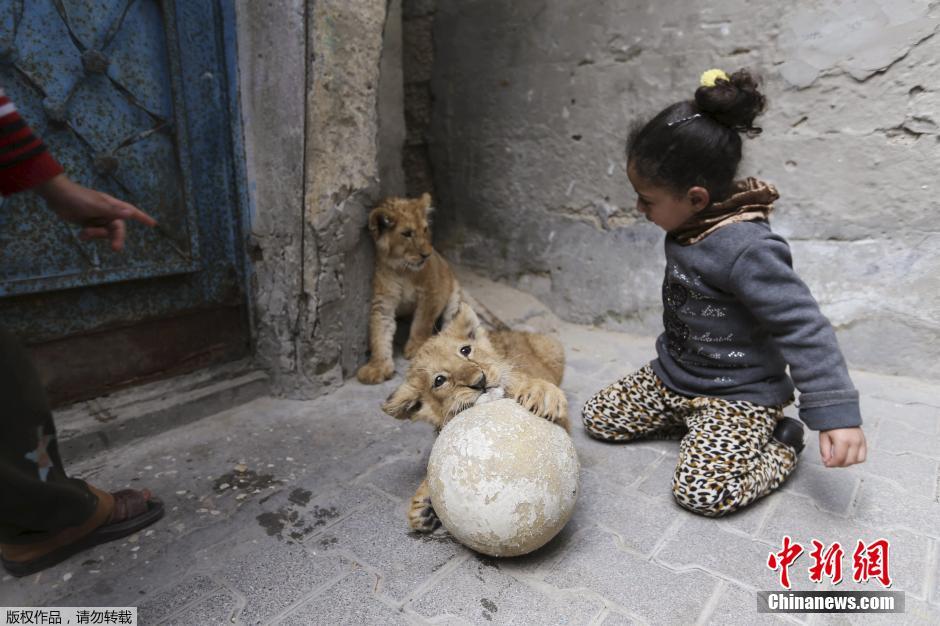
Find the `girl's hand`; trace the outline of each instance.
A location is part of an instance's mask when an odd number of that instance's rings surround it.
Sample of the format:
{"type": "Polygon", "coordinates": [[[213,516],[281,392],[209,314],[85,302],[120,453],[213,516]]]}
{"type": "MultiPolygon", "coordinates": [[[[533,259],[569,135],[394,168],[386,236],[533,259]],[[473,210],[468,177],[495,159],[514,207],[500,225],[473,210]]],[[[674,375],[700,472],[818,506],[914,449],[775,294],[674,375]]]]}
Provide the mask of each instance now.
{"type": "Polygon", "coordinates": [[[123,247],[126,231],[125,220],[132,219],[151,227],[157,223],[154,219],[133,205],[117,199],[107,194],[84,187],[72,181],[65,174],[60,174],[36,187],[35,190],[62,219],[83,227],[79,237],[84,240],[100,238],[109,240],[113,251],[120,251],[123,247]]]}
{"type": "Polygon", "coordinates": [[[860,427],[827,430],[819,432],[819,444],[822,461],[826,467],[847,467],[857,463],[861,463],[866,460],[867,452],[867,446],[864,434],[860,427]]]}

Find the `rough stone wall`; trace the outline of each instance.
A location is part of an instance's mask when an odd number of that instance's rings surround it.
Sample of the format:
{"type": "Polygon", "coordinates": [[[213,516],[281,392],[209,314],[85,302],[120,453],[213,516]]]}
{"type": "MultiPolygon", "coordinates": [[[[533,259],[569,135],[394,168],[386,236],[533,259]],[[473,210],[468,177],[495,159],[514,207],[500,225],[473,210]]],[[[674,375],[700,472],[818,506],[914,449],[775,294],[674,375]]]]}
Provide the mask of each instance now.
{"type": "Polygon", "coordinates": [[[379,137],[379,183],[382,196],[395,195],[400,196],[405,194],[405,174],[402,162],[402,156],[406,141],[406,130],[404,101],[402,0],[389,0],[383,38],[380,69],[379,94],[379,137]]]}
{"type": "Polygon", "coordinates": [[[401,98],[394,95],[394,85],[382,84],[382,69],[400,81],[400,61],[382,58],[388,4],[383,0],[350,3],[338,0],[272,0],[263,4],[241,0],[237,6],[241,92],[249,186],[253,208],[251,234],[257,358],[271,373],[277,391],[295,398],[313,397],[337,385],[362,362],[367,344],[367,319],[372,267],[372,247],[365,228],[367,213],[381,193],[379,171],[394,179],[402,139],[387,128],[380,133],[380,118],[401,126],[401,98]],[[390,149],[382,146],[383,141],[399,142],[390,149]]]}
{"type": "Polygon", "coordinates": [[[271,372],[296,372],[296,327],[300,309],[301,275],[299,271],[285,271],[302,265],[302,235],[300,210],[303,200],[304,172],[304,127],[305,101],[302,86],[306,82],[304,0],[281,0],[263,3],[239,0],[236,9],[239,81],[249,198],[252,211],[248,244],[255,329],[254,346],[260,363],[271,372]]]}
{"type": "Polygon", "coordinates": [[[936,187],[934,172],[940,153],[940,37],[936,37],[940,10],[923,1],[838,0],[753,3],[742,0],[707,0],[701,3],[604,0],[590,3],[567,0],[476,1],[438,0],[436,12],[432,156],[439,197],[438,244],[448,258],[532,291],[565,318],[634,332],[657,333],[661,327],[662,233],[634,210],[635,197],[625,176],[624,142],[631,121],[648,118],[673,101],[692,97],[701,70],[755,68],[763,75],[770,108],[760,120],[764,134],[747,142],[740,175],[756,175],[777,185],[782,195],[771,223],[791,244],[796,265],[834,325],[852,367],[940,378],[940,230],[935,219],[936,187]]]}
{"type": "Polygon", "coordinates": [[[433,173],[429,153],[429,139],[432,105],[431,80],[434,60],[433,27],[436,0],[402,0],[404,107],[407,133],[402,158],[408,195],[413,197],[425,192],[434,193],[433,173]]]}

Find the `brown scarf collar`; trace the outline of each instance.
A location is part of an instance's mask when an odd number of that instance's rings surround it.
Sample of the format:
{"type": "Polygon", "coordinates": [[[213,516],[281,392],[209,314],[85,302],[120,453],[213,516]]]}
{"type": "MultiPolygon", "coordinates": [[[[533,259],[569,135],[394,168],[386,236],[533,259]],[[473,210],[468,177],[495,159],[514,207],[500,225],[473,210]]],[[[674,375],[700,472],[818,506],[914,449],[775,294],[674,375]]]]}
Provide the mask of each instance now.
{"type": "Polygon", "coordinates": [[[773,209],[772,203],[780,197],[774,185],[750,177],[744,180],[735,181],[733,185],[731,195],[724,201],[711,204],[668,234],[682,245],[690,245],[698,242],[719,228],[733,223],[756,220],[767,220],[773,209]]]}

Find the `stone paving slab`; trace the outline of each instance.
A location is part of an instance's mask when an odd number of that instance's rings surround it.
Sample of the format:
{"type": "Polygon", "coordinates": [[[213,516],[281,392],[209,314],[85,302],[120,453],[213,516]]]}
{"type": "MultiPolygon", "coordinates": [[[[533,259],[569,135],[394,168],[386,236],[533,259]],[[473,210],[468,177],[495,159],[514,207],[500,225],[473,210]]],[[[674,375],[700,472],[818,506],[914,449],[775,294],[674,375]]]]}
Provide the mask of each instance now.
{"type": "Polygon", "coordinates": [[[262,549],[253,549],[232,558],[224,554],[212,560],[213,573],[244,600],[246,604],[237,617],[240,622],[246,624],[257,624],[268,623],[272,617],[295,605],[304,602],[314,590],[326,588],[350,572],[354,566],[353,562],[341,556],[319,556],[298,543],[280,543],[276,545],[267,545],[262,549]]]}
{"type": "Polygon", "coordinates": [[[701,613],[720,580],[705,572],[695,569],[679,572],[623,550],[616,536],[600,529],[590,532],[579,533],[577,541],[558,562],[551,566],[544,579],[550,585],[563,589],[601,596],[621,607],[628,616],[654,623],[693,623],[701,613]]]}
{"type": "Polygon", "coordinates": [[[666,528],[685,515],[683,510],[674,502],[653,498],[621,486],[615,481],[602,480],[589,471],[583,471],[577,512],[569,523],[575,531],[595,525],[616,536],[624,548],[643,556],[649,556],[666,528]]]}
{"type": "Polygon", "coordinates": [[[719,584],[719,590],[713,600],[713,607],[711,612],[704,623],[708,625],[720,626],[737,623],[755,623],[781,625],[792,623],[806,623],[805,619],[795,619],[790,615],[756,614],[757,601],[754,592],[735,585],[731,583],[724,582],[719,584]]]}
{"type": "MultiPolygon", "coordinates": [[[[703,519],[687,516],[674,534],[654,556],[653,561],[676,571],[705,571],[716,577],[742,587],[756,589],[775,589],[778,575],[766,566],[768,554],[778,548],[770,541],[746,537],[703,519]]],[[[802,578],[794,575],[791,583],[794,589],[810,590],[814,587],[802,578]]]]}
{"type": "Polygon", "coordinates": [[[139,607],[139,615],[154,623],[163,622],[182,609],[184,610],[190,606],[199,604],[224,592],[224,588],[221,584],[204,574],[198,574],[186,577],[181,581],[150,595],[139,607]]]}
{"type": "Polygon", "coordinates": [[[410,603],[410,608],[417,613],[428,618],[455,617],[472,624],[498,623],[503,624],[580,624],[590,621],[604,610],[604,603],[596,598],[584,597],[577,593],[564,593],[536,581],[527,584],[524,577],[520,580],[505,572],[497,559],[471,556],[456,568],[437,580],[435,584],[410,603]]]}
{"type": "MultiPolygon", "coordinates": [[[[848,467],[846,471],[840,471],[844,468],[834,469],[815,464],[799,462],[793,473],[782,487],[782,491],[795,493],[812,499],[818,507],[839,514],[845,514],[849,512],[861,483],[858,471],[848,467]]],[[[872,450],[872,456],[881,460],[884,454],[877,450],[872,450]]]]}
{"type": "Polygon", "coordinates": [[[194,624],[217,624],[232,623],[236,618],[239,607],[239,600],[227,592],[221,592],[211,595],[176,613],[166,620],[167,626],[190,626],[194,624]]]}
{"type": "Polygon", "coordinates": [[[599,623],[603,626],[630,626],[641,623],[624,614],[612,611],[609,611],[604,615],[603,620],[599,623]]]}
{"type": "Polygon", "coordinates": [[[380,624],[392,626],[403,625],[410,623],[407,617],[397,607],[385,603],[374,593],[378,574],[359,568],[319,594],[292,610],[276,623],[285,626],[307,626],[311,624],[349,625],[372,624],[380,624]]]}
{"type": "MultiPolygon", "coordinates": [[[[397,384],[407,363],[397,362],[399,377],[376,387],[351,381],[327,397],[301,402],[265,397],[74,463],[70,471],[109,488],[149,486],[166,501],[167,517],[143,533],[95,549],[25,580],[0,577],[0,605],[140,606],[140,624],[432,624],[713,624],[798,623],[815,624],[940,623],[940,444],[940,383],[852,372],[861,393],[870,462],[847,470],[822,467],[815,435],[810,434],[797,470],[780,491],[736,514],[715,520],[695,516],[675,505],[670,488],[679,442],[665,440],[612,445],[591,439],[578,424],[581,404],[600,388],[643,365],[652,356],[653,339],[570,325],[553,318],[530,300],[487,307],[496,315],[549,324],[567,347],[568,365],[563,386],[571,404],[574,442],[582,462],[581,498],[570,524],[549,544],[529,556],[503,560],[481,558],[455,542],[442,530],[427,538],[409,532],[405,518],[407,503],[421,479],[435,432],[428,425],[395,421],[380,411],[380,404],[397,384]],[[892,589],[906,592],[907,613],[900,615],[757,615],[755,591],[778,589],[777,574],[765,565],[770,552],[780,550],[784,534],[808,546],[813,538],[847,547],[883,536],[891,541],[892,589]]],[[[791,570],[795,589],[834,588],[809,582],[807,554],[791,570]]],[[[874,589],[874,585],[844,582],[837,589],[874,589]]],[[[844,572],[851,576],[851,555],[845,556],[844,572]]]]}
{"type": "Polygon", "coordinates": [[[458,555],[464,554],[467,550],[445,533],[439,532],[428,535],[410,533],[406,524],[406,504],[390,501],[370,508],[357,511],[342,522],[312,536],[308,545],[315,546],[319,554],[330,554],[337,551],[349,555],[354,560],[382,573],[375,593],[388,597],[394,602],[400,602],[414,589],[429,579],[432,574],[458,555]]]}

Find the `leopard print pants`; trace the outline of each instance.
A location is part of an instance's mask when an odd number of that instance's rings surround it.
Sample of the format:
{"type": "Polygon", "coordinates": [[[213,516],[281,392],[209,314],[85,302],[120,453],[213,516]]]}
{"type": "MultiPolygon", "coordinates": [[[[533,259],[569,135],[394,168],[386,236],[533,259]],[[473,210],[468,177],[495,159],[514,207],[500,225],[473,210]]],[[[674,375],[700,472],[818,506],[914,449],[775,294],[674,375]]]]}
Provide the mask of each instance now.
{"type": "Polygon", "coordinates": [[[680,505],[696,513],[712,517],[724,515],[747,505],[777,488],[796,467],[795,449],[770,438],[775,425],[782,416],[782,407],[765,407],[745,401],[732,401],[711,397],[687,397],[668,390],[648,365],[600,391],[583,406],[582,419],[590,436],[607,441],[624,442],[645,438],[681,438],[679,457],[672,485],[673,494],[680,505]]]}

